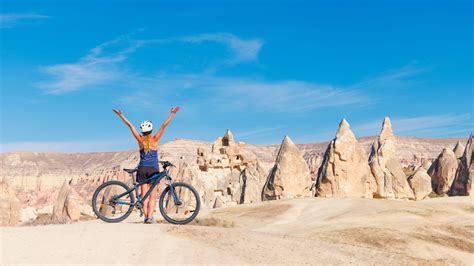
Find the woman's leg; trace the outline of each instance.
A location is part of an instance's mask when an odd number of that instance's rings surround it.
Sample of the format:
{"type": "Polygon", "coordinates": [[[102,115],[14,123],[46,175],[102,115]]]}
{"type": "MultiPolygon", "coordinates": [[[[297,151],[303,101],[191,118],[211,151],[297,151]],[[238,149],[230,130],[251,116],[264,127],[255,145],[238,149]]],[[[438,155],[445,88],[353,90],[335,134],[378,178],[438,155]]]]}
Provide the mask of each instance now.
{"type": "MultiPolygon", "coordinates": [[[[148,218],[148,204],[150,196],[143,202],[143,212],[146,218],[147,216],[148,218]]],[[[141,198],[143,198],[148,190],[150,186],[149,184],[143,184],[139,187],[141,187],[141,198]]]]}
{"type": "Polygon", "coordinates": [[[157,190],[158,186],[155,186],[151,193],[149,197],[148,206],[148,210],[149,214],[150,215],[146,216],[150,218],[153,217],[156,204],[156,202],[157,190]]]}

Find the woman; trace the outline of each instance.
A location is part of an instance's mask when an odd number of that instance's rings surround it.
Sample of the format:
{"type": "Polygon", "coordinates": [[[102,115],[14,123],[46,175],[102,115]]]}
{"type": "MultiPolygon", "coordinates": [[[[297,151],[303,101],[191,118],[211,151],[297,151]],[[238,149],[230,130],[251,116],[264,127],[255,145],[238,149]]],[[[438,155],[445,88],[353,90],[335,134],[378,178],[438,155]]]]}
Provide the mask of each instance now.
{"type": "MultiPolygon", "coordinates": [[[[143,121],[140,126],[141,136],[137,131],[133,125],[126,119],[120,110],[114,109],[113,110],[124,122],[129,127],[139,146],[140,156],[140,161],[138,166],[137,179],[138,182],[142,182],[149,178],[155,173],[159,172],[157,148],[158,142],[162,135],[164,130],[175,114],[179,111],[180,107],[173,107],[167,119],[165,120],[156,134],[152,135],[153,126],[151,121],[143,121]]],[[[146,223],[156,223],[153,217],[156,201],[156,193],[157,187],[155,187],[150,194],[150,195],[143,204],[143,211],[145,216],[144,221],[146,223]]],[[[150,184],[146,183],[141,185],[141,197],[144,196],[150,187],[150,184]]]]}

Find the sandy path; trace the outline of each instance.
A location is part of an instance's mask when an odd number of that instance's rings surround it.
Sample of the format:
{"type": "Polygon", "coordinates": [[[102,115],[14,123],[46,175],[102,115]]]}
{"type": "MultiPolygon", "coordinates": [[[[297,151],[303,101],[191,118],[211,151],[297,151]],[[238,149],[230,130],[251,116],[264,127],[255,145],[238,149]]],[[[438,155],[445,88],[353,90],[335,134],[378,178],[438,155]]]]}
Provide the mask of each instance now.
{"type": "Polygon", "coordinates": [[[125,222],[118,224],[108,224],[98,221],[90,221],[67,225],[56,225],[29,227],[0,228],[0,264],[21,263],[152,263],[171,264],[194,263],[281,263],[285,264],[388,263],[442,263],[449,263],[469,265],[474,259],[474,200],[467,198],[442,198],[416,202],[354,199],[304,199],[245,205],[204,212],[199,216],[199,225],[173,226],[168,224],[146,225],[137,223],[138,217],[131,217],[125,222]]]}
{"type": "Polygon", "coordinates": [[[136,223],[107,224],[99,221],[90,221],[67,225],[54,225],[30,227],[6,228],[1,228],[1,247],[0,264],[21,263],[106,263],[162,263],[166,264],[177,263],[203,263],[220,260],[224,262],[241,262],[228,253],[224,258],[220,258],[221,252],[213,248],[203,247],[195,241],[167,233],[166,229],[170,225],[147,225],[136,223]]]}

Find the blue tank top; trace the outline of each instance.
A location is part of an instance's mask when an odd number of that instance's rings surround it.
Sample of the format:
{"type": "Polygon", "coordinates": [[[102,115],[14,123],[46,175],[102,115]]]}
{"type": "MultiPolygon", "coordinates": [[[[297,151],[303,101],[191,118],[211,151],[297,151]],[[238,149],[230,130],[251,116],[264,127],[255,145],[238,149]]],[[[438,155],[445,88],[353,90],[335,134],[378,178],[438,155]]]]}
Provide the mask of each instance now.
{"type": "Polygon", "coordinates": [[[144,153],[146,152],[142,149],[140,151],[140,159],[138,167],[151,167],[157,169],[159,169],[158,160],[158,155],[157,150],[152,150],[150,149],[148,153],[144,153]]]}

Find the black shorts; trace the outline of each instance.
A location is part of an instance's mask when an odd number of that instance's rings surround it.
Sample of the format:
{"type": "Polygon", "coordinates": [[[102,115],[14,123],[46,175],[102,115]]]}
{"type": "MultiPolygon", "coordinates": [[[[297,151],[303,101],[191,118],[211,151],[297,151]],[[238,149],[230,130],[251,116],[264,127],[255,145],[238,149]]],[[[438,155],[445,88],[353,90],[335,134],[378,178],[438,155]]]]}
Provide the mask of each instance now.
{"type": "MultiPolygon", "coordinates": [[[[137,182],[139,183],[143,182],[155,174],[160,172],[159,169],[158,169],[151,167],[143,166],[138,168],[137,177],[137,182]]],[[[151,181],[147,182],[149,183],[153,182],[151,181]]]]}

